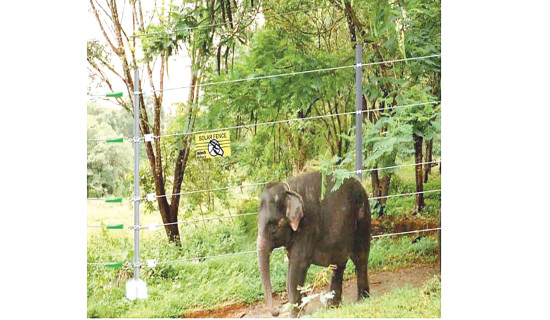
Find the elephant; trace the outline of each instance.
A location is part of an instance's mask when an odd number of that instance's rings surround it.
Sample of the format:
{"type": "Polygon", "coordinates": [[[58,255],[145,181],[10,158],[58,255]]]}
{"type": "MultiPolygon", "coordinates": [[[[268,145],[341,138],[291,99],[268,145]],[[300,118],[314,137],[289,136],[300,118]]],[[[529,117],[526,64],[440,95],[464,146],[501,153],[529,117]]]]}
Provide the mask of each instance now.
{"type": "MultiPolygon", "coordinates": [[[[329,302],[329,306],[338,306],[341,301],[343,276],[347,261],[351,258],[356,268],[357,284],[357,300],[369,297],[368,267],[371,233],[371,214],[367,194],[359,181],[354,178],[346,178],[337,190],[331,191],[336,181],[332,176],[326,175],[326,193],[322,196],[322,176],[320,172],[308,172],[281,182],[269,182],[262,191],[258,217],[257,249],[259,270],[268,309],[275,318],[280,312],[273,307],[269,262],[271,253],[275,248],[283,247],[287,250],[288,264],[286,287],[289,301],[292,305],[301,304],[302,297],[297,286],[303,286],[309,266],[313,264],[326,267],[331,266],[332,272],[329,290],[334,290],[334,296],[329,302]]],[[[296,317],[300,311],[292,307],[290,317],[296,317]]]]}

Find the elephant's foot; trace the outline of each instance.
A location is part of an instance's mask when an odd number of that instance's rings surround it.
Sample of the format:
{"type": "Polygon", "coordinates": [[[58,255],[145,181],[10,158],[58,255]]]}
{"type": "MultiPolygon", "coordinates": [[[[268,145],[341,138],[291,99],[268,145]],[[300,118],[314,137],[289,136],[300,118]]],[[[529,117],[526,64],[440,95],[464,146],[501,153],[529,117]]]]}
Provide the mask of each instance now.
{"type": "Polygon", "coordinates": [[[292,307],[290,311],[290,318],[295,318],[299,317],[302,311],[302,310],[296,307],[292,307]]]}
{"type": "Polygon", "coordinates": [[[337,266],[333,266],[336,268],[332,268],[332,272],[331,283],[328,290],[334,293],[332,299],[328,299],[327,303],[328,307],[337,307],[340,305],[342,298],[343,282],[343,278],[345,267],[345,262],[337,266]]]}
{"type": "Polygon", "coordinates": [[[366,298],[369,298],[370,296],[369,290],[367,289],[363,289],[365,290],[359,290],[358,293],[357,297],[357,301],[360,301],[366,298]]]}
{"type": "Polygon", "coordinates": [[[333,295],[335,296],[331,299],[328,299],[327,302],[327,307],[330,308],[334,308],[339,306],[341,302],[341,295],[333,295]]]}

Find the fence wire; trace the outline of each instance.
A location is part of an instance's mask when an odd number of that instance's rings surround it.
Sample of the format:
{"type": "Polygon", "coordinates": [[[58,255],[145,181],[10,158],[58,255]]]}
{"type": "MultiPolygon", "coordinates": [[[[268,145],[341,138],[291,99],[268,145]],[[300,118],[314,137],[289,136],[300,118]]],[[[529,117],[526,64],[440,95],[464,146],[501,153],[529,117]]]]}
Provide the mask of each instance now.
{"type": "Polygon", "coordinates": [[[366,113],[378,111],[386,111],[403,108],[429,105],[438,104],[442,101],[432,101],[430,102],[418,103],[405,105],[401,105],[382,108],[378,108],[359,111],[354,111],[315,116],[300,118],[294,118],[282,120],[271,121],[252,124],[225,127],[212,129],[202,130],[180,133],[161,135],[152,137],[155,139],[166,137],[179,136],[211,132],[244,128],[256,127],[277,124],[293,122],[298,121],[306,121],[339,116],[356,114],[361,113],[366,113]]]}
{"type": "MultiPolygon", "coordinates": [[[[257,212],[251,212],[242,214],[211,217],[204,218],[183,220],[181,221],[169,223],[159,224],[152,224],[145,226],[137,226],[137,228],[142,229],[150,230],[155,229],[159,227],[170,225],[178,224],[182,224],[199,223],[205,221],[216,220],[231,219],[246,216],[253,215],[257,215],[257,212]]],[[[367,198],[370,200],[376,200],[386,198],[398,197],[437,192],[441,192],[441,189],[432,189],[434,190],[429,190],[418,192],[407,193],[367,198]]],[[[91,225],[87,228],[101,228],[104,226],[91,225]]],[[[127,228],[132,229],[136,228],[136,226],[130,226],[127,228]]]]}
{"type": "MultiPolygon", "coordinates": [[[[261,186],[266,184],[269,182],[259,182],[257,183],[229,186],[217,188],[206,189],[187,191],[182,192],[173,194],[158,195],[154,195],[155,198],[168,197],[175,195],[181,195],[192,194],[196,193],[209,192],[233,189],[238,188],[245,188],[250,187],[261,186]]],[[[424,162],[412,164],[404,164],[400,165],[377,168],[363,169],[359,171],[363,172],[369,172],[377,170],[383,170],[398,169],[398,168],[414,166],[430,164],[440,164],[441,160],[438,161],[424,162]]],[[[113,197],[101,197],[99,198],[86,198],[90,201],[107,200],[126,199],[130,202],[134,200],[133,198],[113,197]]],[[[357,169],[353,171],[346,171],[346,173],[351,174],[357,173],[357,169]]],[[[379,199],[380,197],[376,198],[369,198],[369,200],[373,199],[379,199]]],[[[141,198],[137,200],[144,200],[144,198],[141,198]]],[[[394,196],[400,196],[399,194],[394,196]]]]}
{"type": "MultiPolygon", "coordinates": [[[[195,87],[202,87],[226,84],[274,78],[292,76],[319,72],[323,72],[343,69],[363,67],[375,65],[391,64],[392,63],[416,60],[420,60],[441,57],[441,54],[436,54],[432,55],[406,58],[381,61],[366,63],[360,63],[335,67],[323,68],[277,74],[260,76],[253,76],[245,78],[221,81],[201,83],[199,84],[182,86],[170,88],[157,89],[148,91],[135,91],[134,94],[141,94],[144,96],[149,96],[159,92],[169,91],[192,88],[195,87]]],[[[89,94],[89,96],[95,97],[102,96],[106,96],[106,94],[89,94]]]]}
{"type": "MultiPolygon", "coordinates": [[[[432,101],[428,102],[418,103],[404,105],[392,106],[382,108],[378,108],[359,111],[354,111],[314,116],[299,118],[295,118],[263,122],[253,124],[249,124],[234,126],[202,130],[199,130],[188,132],[160,135],[156,136],[152,134],[151,139],[158,139],[168,137],[181,136],[204,133],[227,130],[247,128],[293,122],[314,120],[339,116],[350,115],[361,113],[367,113],[379,111],[389,111],[391,110],[418,106],[433,105],[441,103],[441,101],[432,101]]],[[[93,139],[88,139],[88,141],[106,141],[108,138],[95,138],[93,139]]],[[[139,141],[145,141],[143,137],[139,141]]]]}
{"type": "MultiPolygon", "coordinates": [[[[193,261],[199,262],[203,260],[210,259],[242,255],[258,253],[255,249],[250,251],[246,251],[234,253],[196,257],[180,259],[175,260],[165,261],[156,262],[155,265],[158,265],[174,263],[179,263],[193,261]]],[[[424,232],[428,232],[432,231],[441,230],[441,228],[431,228],[427,229],[413,230],[411,231],[394,233],[390,233],[379,235],[372,236],[373,239],[378,238],[392,236],[410,234],[424,232]]],[[[114,262],[94,262],[92,263],[88,262],[88,265],[104,265],[111,264],[114,262]]],[[[283,250],[285,247],[281,247],[274,250],[283,250]]],[[[131,261],[124,264],[132,265],[131,261]]]]}
{"type": "Polygon", "coordinates": [[[274,78],[292,76],[311,73],[331,71],[349,68],[363,67],[368,66],[386,64],[391,64],[391,63],[426,59],[440,57],[440,53],[435,55],[423,56],[398,59],[366,63],[361,63],[350,65],[341,66],[300,71],[291,72],[271,75],[259,76],[222,81],[201,83],[199,84],[168,88],[159,89],[148,91],[138,92],[144,96],[151,95],[158,92],[186,89],[196,87],[201,87],[234,83],[274,78]]]}

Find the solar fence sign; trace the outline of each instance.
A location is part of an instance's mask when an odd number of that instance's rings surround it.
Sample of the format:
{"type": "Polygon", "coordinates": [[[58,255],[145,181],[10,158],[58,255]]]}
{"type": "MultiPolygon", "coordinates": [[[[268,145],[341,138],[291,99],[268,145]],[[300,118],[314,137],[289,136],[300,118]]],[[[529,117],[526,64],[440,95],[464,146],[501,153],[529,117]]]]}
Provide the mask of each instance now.
{"type": "Polygon", "coordinates": [[[230,131],[216,131],[218,132],[213,132],[197,134],[195,135],[196,147],[196,157],[200,159],[206,159],[220,157],[227,157],[231,155],[230,140],[230,131]]]}

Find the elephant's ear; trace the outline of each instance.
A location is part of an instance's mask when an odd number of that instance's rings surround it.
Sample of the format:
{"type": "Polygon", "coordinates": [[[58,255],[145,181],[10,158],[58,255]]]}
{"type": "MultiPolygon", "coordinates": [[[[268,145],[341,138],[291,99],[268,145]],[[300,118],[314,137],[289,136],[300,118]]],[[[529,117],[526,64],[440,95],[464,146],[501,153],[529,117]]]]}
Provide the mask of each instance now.
{"type": "Polygon", "coordinates": [[[293,191],[286,191],[287,196],[286,205],[286,217],[290,220],[290,224],[293,230],[296,231],[303,216],[303,202],[301,196],[297,193],[293,191]]]}

